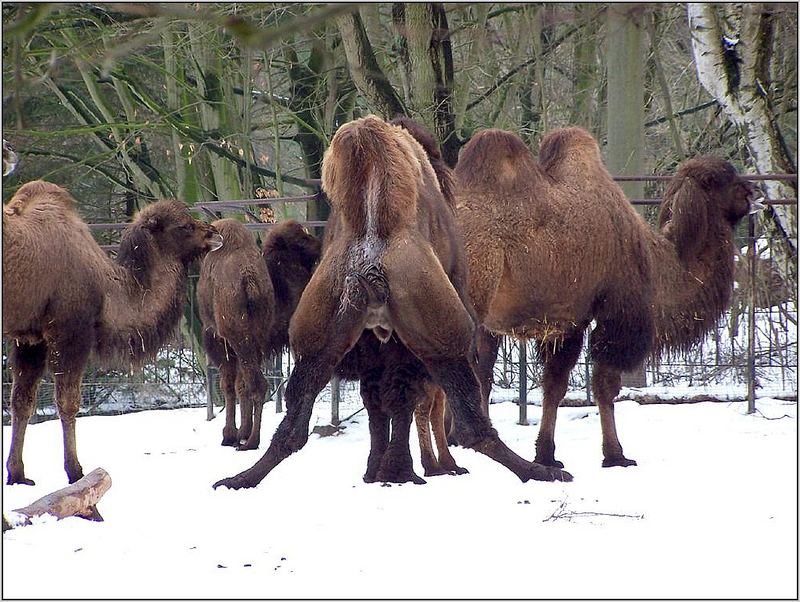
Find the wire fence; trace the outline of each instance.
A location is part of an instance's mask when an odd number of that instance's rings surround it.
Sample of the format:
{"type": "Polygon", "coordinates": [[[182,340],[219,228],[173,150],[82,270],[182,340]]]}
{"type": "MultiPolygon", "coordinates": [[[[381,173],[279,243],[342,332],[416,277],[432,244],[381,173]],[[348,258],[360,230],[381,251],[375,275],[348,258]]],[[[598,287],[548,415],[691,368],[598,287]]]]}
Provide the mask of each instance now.
{"type": "MultiPolygon", "coordinates": [[[[735,239],[738,249],[735,288],[730,309],[720,319],[716,328],[690,352],[645,363],[647,389],[622,393],[637,396],[640,402],[715,399],[748,399],[752,405],[757,395],[797,399],[797,291],[788,289],[779,275],[782,271],[770,251],[773,242],[764,233],[756,233],[755,220],[751,215],[735,239]]],[[[189,332],[197,332],[193,310],[190,320],[171,343],[161,350],[155,361],[137,370],[122,372],[88,367],[83,380],[80,415],[108,415],[155,409],[207,406],[209,420],[224,404],[219,390],[217,370],[205,365],[204,353],[189,332]]],[[[503,336],[495,369],[494,401],[506,400],[521,401],[521,419],[526,404],[541,401],[541,365],[536,361],[534,344],[524,344],[503,336]]],[[[258,218],[252,208],[274,203],[324,201],[317,195],[200,203],[196,206],[213,219],[227,213],[243,213],[258,218]]],[[[331,405],[331,422],[337,425],[342,415],[359,407],[358,384],[332,382],[321,395],[318,403],[331,405]]],[[[288,351],[263,368],[270,385],[267,403],[278,412],[283,410],[282,394],[293,364],[288,351]]],[[[591,404],[591,362],[586,348],[571,375],[566,404],[591,404]]],[[[37,407],[32,423],[56,417],[52,377],[47,374],[38,391],[37,407]]],[[[9,424],[11,381],[4,340],[2,362],[3,423],[9,424]]],[[[617,176],[617,180],[669,181],[669,176],[617,176]]],[[[90,224],[95,232],[122,230],[124,223],[90,224]]],[[[794,174],[744,176],[751,180],[796,179],[794,174]]],[[[252,230],[267,230],[276,224],[253,221],[245,225],[252,230]]],[[[767,204],[796,205],[796,199],[768,199],[767,204]]],[[[654,205],[661,199],[633,199],[633,204],[654,205]]],[[[326,222],[305,221],[306,227],[322,227],[326,222]]],[[[117,244],[100,245],[113,253],[117,244]]]]}

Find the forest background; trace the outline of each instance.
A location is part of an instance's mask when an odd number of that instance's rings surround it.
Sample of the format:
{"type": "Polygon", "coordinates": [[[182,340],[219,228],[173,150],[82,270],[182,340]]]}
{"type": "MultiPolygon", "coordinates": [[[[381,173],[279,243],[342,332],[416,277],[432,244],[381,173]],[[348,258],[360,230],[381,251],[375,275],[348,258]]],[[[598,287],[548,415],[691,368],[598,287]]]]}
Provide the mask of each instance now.
{"type": "MultiPolygon", "coordinates": [[[[704,154],[721,156],[746,173],[796,173],[797,129],[797,3],[682,4],[536,3],[384,3],[362,4],[250,3],[98,3],[53,4],[3,3],[3,134],[20,156],[19,168],[2,183],[5,202],[23,182],[40,177],[65,186],[79,202],[78,210],[87,222],[122,222],[156,198],[175,197],[189,203],[315,193],[323,154],[339,125],[370,112],[388,119],[403,114],[420,121],[436,134],[447,162],[454,166],[460,148],[478,128],[495,127],[516,131],[535,151],[544,133],[569,125],[581,125],[596,136],[611,174],[671,174],[683,159],[704,154]]],[[[773,287],[797,305],[797,206],[772,206],[758,216],[758,229],[769,242],[765,287],[773,287]]],[[[325,220],[329,211],[325,201],[276,206],[277,219],[325,220]]],[[[664,183],[622,182],[629,198],[658,198],[664,183]]],[[[767,198],[797,198],[796,181],[761,183],[767,198]]],[[[96,233],[100,243],[115,243],[119,232],[96,233]]],[[[639,208],[652,221],[656,209],[639,208]]]]}

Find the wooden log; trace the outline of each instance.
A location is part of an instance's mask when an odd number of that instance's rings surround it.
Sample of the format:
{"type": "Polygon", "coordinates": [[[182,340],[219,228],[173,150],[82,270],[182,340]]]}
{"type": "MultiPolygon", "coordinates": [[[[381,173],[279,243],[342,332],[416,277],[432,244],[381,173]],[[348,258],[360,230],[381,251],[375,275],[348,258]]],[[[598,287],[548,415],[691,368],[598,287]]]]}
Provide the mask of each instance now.
{"type": "Polygon", "coordinates": [[[100,521],[104,520],[95,507],[98,501],[111,486],[111,477],[103,468],[97,468],[74,483],[41,498],[26,507],[14,510],[7,516],[3,516],[3,530],[10,528],[31,524],[31,518],[45,514],[55,516],[58,520],[72,516],[78,516],[89,520],[100,521]]]}

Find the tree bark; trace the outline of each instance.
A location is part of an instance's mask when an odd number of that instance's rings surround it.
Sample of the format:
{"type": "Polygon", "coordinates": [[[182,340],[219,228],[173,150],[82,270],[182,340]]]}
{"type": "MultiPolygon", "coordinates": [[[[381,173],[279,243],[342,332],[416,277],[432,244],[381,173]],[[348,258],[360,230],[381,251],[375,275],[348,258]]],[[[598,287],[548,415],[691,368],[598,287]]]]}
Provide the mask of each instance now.
{"type": "Polygon", "coordinates": [[[379,67],[359,13],[350,13],[336,17],[336,22],[340,31],[351,77],[356,86],[372,108],[385,119],[390,119],[407,113],[402,101],[384,73],[379,67]]]}
{"type": "Polygon", "coordinates": [[[58,520],[72,516],[77,516],[91,520],[101,521],[103,520],[96,508],[96,504],[112,484],[110,475],[103,468],[97,468],[74,483],[66,487],[45,496],[25,507],[14,510],[7,516],[3,516],[3,530],[19,526],[30,525],[32,518],[46,514],[55,516],[58,520]]]}
{"type": "MultiPolygon", "coordinates": [[[[773,15],[768,4],[746,4],[724,5],[726,13],[724,20],[719,13],[721,5],[706,3],[688,3],[687,9],[696,69],[700,83],[718,102],[729,119],[742,133],[757,173],[796,173],[796,168],[782,146],[782,136],[769,99],[770,57],[773,40],[773,15]]],[[[776,258],[776,265],[790,290],[797,291],[797,206],[771,206],[759,216],[759,223],[772,241],[772,250],[776,258]]],[[[779,181],[764,181],[768,198],[797,197],[797,183],[790,184],[779,181]]]]}
{"type": "MultiPolygon", "coordinates": [[[[606,158],[609,171],[614,174],[633,175],[643,173],[644,104],[643,20],[644,6],[640,4],[611,4],[608,8],[607,23],[608,93],[607,116],[607,139],[606,158]]],[[[638,369],[623,374],[623,386],[646,387],[646,376],[643,363],[638,369]]],[[[621,186],[628,198],[642,198],[644,191],[643,182],[623,182],[621,186]]]]}

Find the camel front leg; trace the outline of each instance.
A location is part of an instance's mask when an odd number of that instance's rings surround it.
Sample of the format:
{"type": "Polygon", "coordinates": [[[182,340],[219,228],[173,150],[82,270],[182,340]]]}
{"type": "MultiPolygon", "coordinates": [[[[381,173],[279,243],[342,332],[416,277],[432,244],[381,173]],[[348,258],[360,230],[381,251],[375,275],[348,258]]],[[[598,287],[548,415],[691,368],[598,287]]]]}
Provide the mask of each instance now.
{"type": "Polygon", "coordinates": [[[80,389],[82,370],[76,370],[60,373],[54,372],[56,405],[62,425],[64,450],[64,467],[67,474],[69,483],[73,483],[83,477],[83,471],[77,457],[76,434],[76,417],[80,408],[81,394],[80,389]]]}
{"type": "Polygon", "coordinates": [[[381,461],[388,445],[390,429],[390,419],[382,407],[379,389],[383,368],[371,370],[361,375],[360,384],[360,389],[363,403],[368,413],[370,440],[370,449],[365,473],[362,479],[367,483],[377,482],[377,475],[380,468],[381,461]]]}
{"type": "Polygon", "coordinates": [[[434,393],[431,391],[418,401],[414,410],[414,419],[417,431],[420,450],[420,457],[425,476],[435,476],[446,474],[446,471],[440,466],[437,458],[433,451],[433,442],[431,436],[431,413],[434,402],[434,393]]]}
{"type": "Polygon", "coordinates": [[[29,345],[10,341],[9,346],[9,364],[11,369],[13,381],[11,395],[12,434],[9,454],[6,465],[8,474],[7,479],[7,485],[18,484],[35,485],[34,481],[25,477],[24,465],[22,458],[26,429],[36,405],[38,386],[44,371],[47,352],[46,344],[29,345]]]}
{"type": "Polygon", "coordinates": [[[232,359],[221,362],[219,366],[220,383],[220,387],[223,397],[225,408],[225,424],[223,428],[223,437],[221,445],[236,447],[239,443],[239,432],[236,425],[236,387],[235,387],[237,368],[237,362],[235,357],[230,358],[232,359]]]}
{"type": "Polygon", "coordinates": [[[556,348],[549,344],[539,344],[539,354],[544,363],[542,416],[536,443],[536,452],[535,461],[544,465],[563,468],[563,464],[554,458],[555,447],[554,436],[558,408],[567,391],[570,372],[576,363],[580,353],[583,336],[582,332],[565,338],[556,348]]]}

